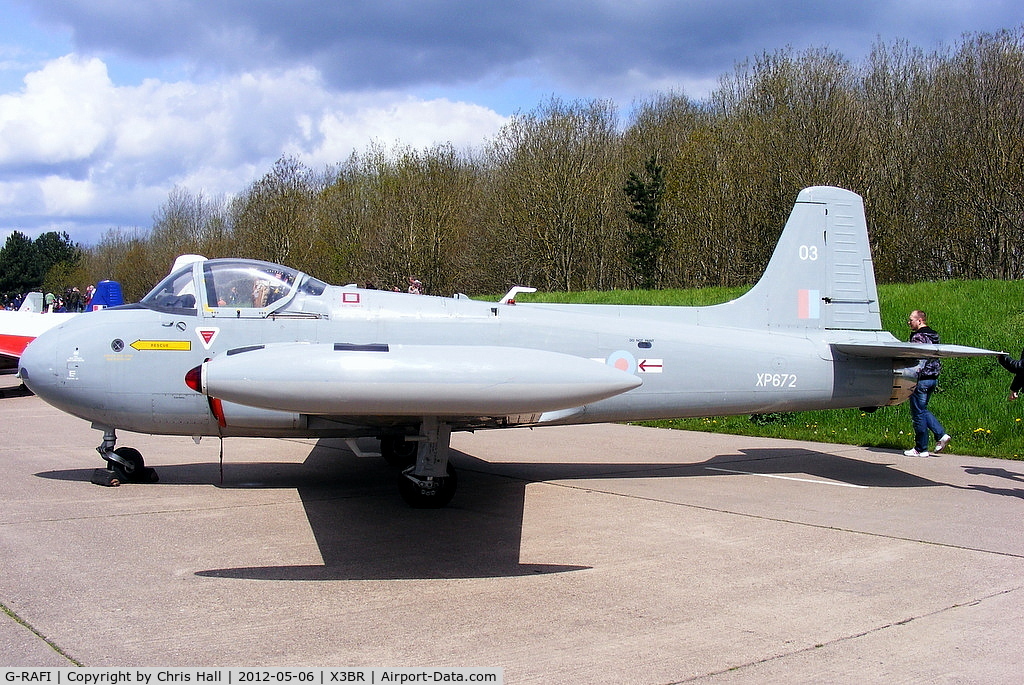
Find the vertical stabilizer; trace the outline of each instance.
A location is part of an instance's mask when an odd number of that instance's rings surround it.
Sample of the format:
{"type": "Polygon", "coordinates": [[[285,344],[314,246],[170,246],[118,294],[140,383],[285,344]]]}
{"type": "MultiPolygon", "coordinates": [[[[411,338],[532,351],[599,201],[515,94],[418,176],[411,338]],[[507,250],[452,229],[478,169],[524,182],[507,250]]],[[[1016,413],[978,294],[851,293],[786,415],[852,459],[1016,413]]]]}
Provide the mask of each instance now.
{"type": "Polygon", "coordinates": [[[856,193],[838,188],[821,186],[807,188],[801,191],[763,276],[753,288],[737,300],[710,308],[702,313],[701,321],[723,325],[797,329],[881,330],[877,292],[862,200],[856,193]]]}

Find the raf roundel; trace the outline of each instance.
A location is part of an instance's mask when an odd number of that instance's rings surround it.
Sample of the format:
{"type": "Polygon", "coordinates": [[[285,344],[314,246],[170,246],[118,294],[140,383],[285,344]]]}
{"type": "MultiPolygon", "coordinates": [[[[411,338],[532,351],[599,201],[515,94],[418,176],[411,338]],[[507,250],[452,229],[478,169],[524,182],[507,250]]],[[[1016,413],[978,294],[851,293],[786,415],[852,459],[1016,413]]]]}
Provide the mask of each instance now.
{"type": "Polygon", "coordinates": [[[631,374],[635,373],[637,364],[634,356],[628,351],[620,350],[610,354],[606,361],[607,365],[611,366],[623,372],[631,374]]]}

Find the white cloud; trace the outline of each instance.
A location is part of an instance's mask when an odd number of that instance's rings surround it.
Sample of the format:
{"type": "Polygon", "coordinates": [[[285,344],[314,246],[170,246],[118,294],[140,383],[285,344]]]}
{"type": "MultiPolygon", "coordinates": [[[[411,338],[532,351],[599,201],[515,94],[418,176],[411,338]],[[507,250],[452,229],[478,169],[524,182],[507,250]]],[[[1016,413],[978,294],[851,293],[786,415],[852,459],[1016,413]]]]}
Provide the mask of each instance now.
{"type": "Polygon", "coordinates": [[[50,175],[36,181],[41,192],[42,210],[47,214],[59,217],[75,216],[87,213],[92,209],[96,201],[95,194],[97,188],[90,182],[71,179],[50,175]]]}
{"type": "Polygon", "coordinates": [[[69,56],[53,61],[41,70],[26,75],[24,91],[16,95],[0,95],[0,165],[33,163],[52,164],[82,159],[91,155],[104,140],[108,127],[101,119],[103,113],[97,105],[105,100],[113,89],[104,65],[98,59],[82,60],[69,56]]]}
{"type": "Polygon", "coordinates": [[[424,100],[394,93],[348,95],[330,91],[313,68],[244,73],[207,82],[166,82],[150,79],[133,86],[114,85],[102,60],[69,55],[52,61],[26,76],[21,91],[0,95],[0,230],[20,229],[31,235],[52,229],[54,222],[66,221],[74,240],[89,243],[99,237],[95,225],[145,227],[175,184],[212,196],[236,193],[266,171],[281,154],[293,154],[313,169],[334,164],[374,141],[424,147],[448,141],[461,148],[479,145],[507,120],[486,107],[441,99],[424,100]],[[76,235],[74,226],[93,225],[91,235],[76,235]]]}
{"type": "Polygon", "coordinates": [[[407,97],[395,101],[377,104],[368,103],[356,109],[325,110],[318,121],[305,121],[305,140],[296,140],[292,149],[313,166],[322,166],[344,160],[353,149],[365,149],[370,142],[398,143],[420,149],[440,143],[452,143],[457,149],[478,146],[498,131],[507,119],[482,106],[442,99],[422,100],[407,97]]]}

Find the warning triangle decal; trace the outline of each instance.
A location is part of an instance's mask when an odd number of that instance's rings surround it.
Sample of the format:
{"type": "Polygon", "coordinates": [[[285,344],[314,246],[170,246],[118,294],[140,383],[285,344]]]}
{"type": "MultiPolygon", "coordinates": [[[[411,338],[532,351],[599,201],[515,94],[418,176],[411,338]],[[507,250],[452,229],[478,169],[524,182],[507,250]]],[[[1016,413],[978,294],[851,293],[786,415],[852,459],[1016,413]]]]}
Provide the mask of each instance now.
{"type": "Polygon", "coordinates": [[[209,328],[197,328],[195,329],[204,348],[208,350],[217,336],[220,329],[216,327],[209,328]]]}

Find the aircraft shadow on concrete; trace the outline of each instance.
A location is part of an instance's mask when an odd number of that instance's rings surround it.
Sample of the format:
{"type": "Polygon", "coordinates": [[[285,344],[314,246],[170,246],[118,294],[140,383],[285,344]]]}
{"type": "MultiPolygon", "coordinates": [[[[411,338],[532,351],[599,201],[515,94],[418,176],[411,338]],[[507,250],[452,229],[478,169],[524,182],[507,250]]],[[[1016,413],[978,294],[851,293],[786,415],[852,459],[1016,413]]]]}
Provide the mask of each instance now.
{"type": "Polygon", "coordinates": [[[11,398],[32,396],[34,394],[23,385],[11,385],[13,386],[0,388],[0,398],[11,398]]]}
{"type": "MultiPolygon", "coordinates": [[[[222,488],[295,488],[299,494],[324,564],[228,568],[197,571],[198,576],[260,580],[374,580],[511,577],[585,570],[587,566],[522,563],[520,557],[526,488],[531,483],[543,481],[737,476],[731,470],[761,474],[796,474],[876,487],[924,487],[941,485],[892,467],[804,449],[752,449],[715,457],[700,463],[491,463],[453,449],[451,457],[459,472],[459,490],[450,506],[439,510],[414,510],[406,506],[397,493],[396,472],[380,458],[356,458],[340,440],[321,439],[302,463],[234,462],[229,455],[224,464],[224,481],[217,463],[154,465],[160,476],[159,484],[127,487],[162,487],[208,483],[222,488]]],[[[89,482],[92,468],[38,473],[39,477],[89,482]]]]}

